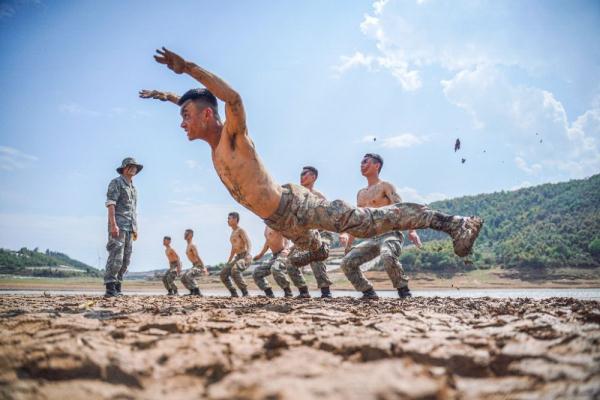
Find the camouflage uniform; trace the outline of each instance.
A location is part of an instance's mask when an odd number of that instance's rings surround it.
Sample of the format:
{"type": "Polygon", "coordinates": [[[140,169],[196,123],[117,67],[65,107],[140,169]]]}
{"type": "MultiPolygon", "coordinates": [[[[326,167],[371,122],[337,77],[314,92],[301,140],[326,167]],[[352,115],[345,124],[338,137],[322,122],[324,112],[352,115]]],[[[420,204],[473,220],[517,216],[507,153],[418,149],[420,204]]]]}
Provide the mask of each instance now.
{"type": "Polygon", "coordinates": [[[379,256],[390,279],[396,289],[408,286],[408,282],[399,259],[401,253],[403,237],[401,232],[394,231],[365,240],[353,247],[343,258],[341,264],[341,268],[355,289],[362,292],[373,289],[372,285],[364,276],[360,268],[361,265],[379,256]]]}
{"type": "Polygon", "coordinates": [[[206,269],[202,263],[195,263],[193,267],[185,272],[181,277],[181,281],[184,286],[189,290],[198,288],[196,279],[202,276],[206,269]]]}
{"type": "Polygon", "coordinates": [[[104,284],[121,282],[130,262],[132,250],[132,236],[133,232],[137,232],[136,207],[137,203],[137,191],[133,184],[128,182],[123,176],[119,176],[111,181],[108,187],[107,194],[106,206],[114,205],[116,222],[119,229],[119,236],[116,238],[112,237],[109,229],[108,242],[106,247],[109,254],[106,265],[104,279],[104,284]]]}
{"type": "Polygon", "coordinates": [[[298,249],[316,252],[321,248],[322,242],[318,229],[339,233],[346,232],[357,238],[365,238],[372,237],[392,231],[430,228],[449,233],[462,223],[462,219],[434,211],[425,206],[412,203],[398,203],[388,206],[377,208],[368,208],[354,207],[341,200],[328,201],[320,198],[301,186],[292,184],[282,185],[283,192],[279,206],[273,215],[264,220],[267,226],[279,232],[285,237],[291,240],[298,249]]]}
{"type": "Polygon", "coordinates": [[[179,261],[174,261],[169,263],[169,270],[167,271],[163,277],[163,282],[166,289],[170,291],[170,290],[177,291],[177,288],[175,284],[175,280],[177,276],[177,269],[180,264],[179,261]]]}
{"type": "MultiPolygon", "coordinates": [[[[294,247],[289,258],[294,258],[294,264],[288,262],[287,271],[292,281],[297,288],[306,287],[307,285],[302,272],[302,267],[309,264],[309,251],[301,251],[294,247]]],[[[322,288],[331,286],[332,282],[329,278],[327,273],[326,264],[321,261],[311,262],[310,265],[316,280],[318,288],[322,288]]],[[[328,249],[333,240],[333,236],[330,232],[324,231],[319,231],[321,239],[328,249]]]]}
{"type": "Polygon", "coordinates": [[[250,254],[247,252],[241,252],[236,254],[233,260],[222,269],[220,273],[220,278],[223,283],[230,291],[236,290],[231,281],[231,277],[240,290],[244,291],[247,290],[247,285],[242,276],[242,272],[250,265],[252,260],[250,254]]]}
{"type": "Polygon", "coordinates": [[[277,284],[284,290],[290,288],[290,283],[285,274],[286,266],[288,264],[287,259],[287,252],[283,250],[277,253],[273,253],[271,259],[267,262],[260,265],[253,272],[253,278],[257,286],[263,291],[271,288],[266,278],[266,277],[272,273],[277,284]]]}

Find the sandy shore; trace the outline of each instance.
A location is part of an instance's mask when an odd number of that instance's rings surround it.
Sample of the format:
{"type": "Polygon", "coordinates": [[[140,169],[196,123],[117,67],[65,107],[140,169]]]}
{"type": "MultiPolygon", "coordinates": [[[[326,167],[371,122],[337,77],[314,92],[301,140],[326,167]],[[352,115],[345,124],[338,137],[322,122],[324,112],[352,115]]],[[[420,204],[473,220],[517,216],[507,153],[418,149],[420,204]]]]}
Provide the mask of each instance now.
{"type": "Polygon", "coordinates": [[[521,299],[467,299],[417,298],[402,302],[392,298],[369,303],[349,298],[298,300],[255,298],[178,298],[130,296],[115,299],[87,296],[3,296],[0,309],[0,398],[39,399],[154,398],[267,399],[326,399],[545,398],[592,398],[600,396],[600,303],[563,298],[541,300],[521,299]]]}

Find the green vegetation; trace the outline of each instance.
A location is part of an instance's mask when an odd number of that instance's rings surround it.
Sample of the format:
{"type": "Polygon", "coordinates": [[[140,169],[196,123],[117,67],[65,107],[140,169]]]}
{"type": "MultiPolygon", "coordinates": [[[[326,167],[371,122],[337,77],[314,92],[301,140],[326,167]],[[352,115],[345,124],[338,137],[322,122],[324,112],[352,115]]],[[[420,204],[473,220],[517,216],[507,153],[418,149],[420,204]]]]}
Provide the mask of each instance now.
{"type": "Polygon", "coordinates": [[[422,240],[427,243],[422,251],[408,250],[402,257],[402,262],[407,270],[453,271],[498,266],[507,268],[534,269],[569,267],[599,268],[600,262],[600,175],[595,175],[587,179],[554,184],[548,184],[512,191],[464,197],[431,203],[431,208],[452,214],[465,215],[479,215],[486,220],[475,247],[474,255],[470,257],[473,265],[464,262],[452,254],[450,241],[445,234],[427,230],[419,232],[422,240]]]}
{"type": "Polygon", "coordinates": [[[0,274],[6,274],[28,276],[63,277],[82,276],[100,276],[100,271],[88,265],[77,260],[72,259],[65,254],[48,250],[41,252],[37,249],[30,250],[26,248],[23,248],[18,251],[14,251],[6,249],[0,249],[0,274]]]}

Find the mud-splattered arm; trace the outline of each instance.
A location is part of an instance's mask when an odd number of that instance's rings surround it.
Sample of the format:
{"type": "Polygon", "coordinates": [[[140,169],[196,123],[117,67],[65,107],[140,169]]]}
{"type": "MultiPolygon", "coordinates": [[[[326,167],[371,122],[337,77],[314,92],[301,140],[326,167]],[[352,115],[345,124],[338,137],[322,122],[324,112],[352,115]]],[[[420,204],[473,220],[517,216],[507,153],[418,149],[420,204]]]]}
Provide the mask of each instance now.
{"type": "Polygon", "coordinates": [[[177,105],[180,97],[173,93],[169,92],[163,92],[156,90],[148,90],[144,89],[139,92],[139,97],[146,99],[150,98],[155,99],[162,101],[168,101],[173,103],[177,105]]]}

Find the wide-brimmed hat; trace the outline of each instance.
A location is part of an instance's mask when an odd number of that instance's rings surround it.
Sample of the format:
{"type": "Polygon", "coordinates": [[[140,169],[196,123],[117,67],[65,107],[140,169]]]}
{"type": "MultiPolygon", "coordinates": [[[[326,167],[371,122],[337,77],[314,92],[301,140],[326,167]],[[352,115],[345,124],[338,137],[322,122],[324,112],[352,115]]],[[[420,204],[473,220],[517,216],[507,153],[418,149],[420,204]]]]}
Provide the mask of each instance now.
{"type": "Polygon", "coordinates": [[[130,165],[134,165],[138,168],[136,174],[140,172],[143,168],[143,165],[140,164],[136,162],[136,160],[132,157],[126,157],[122,162],[121,166],[116,169],[116,171],[120,174],[122,174],[124,168],[130,165]]]}

